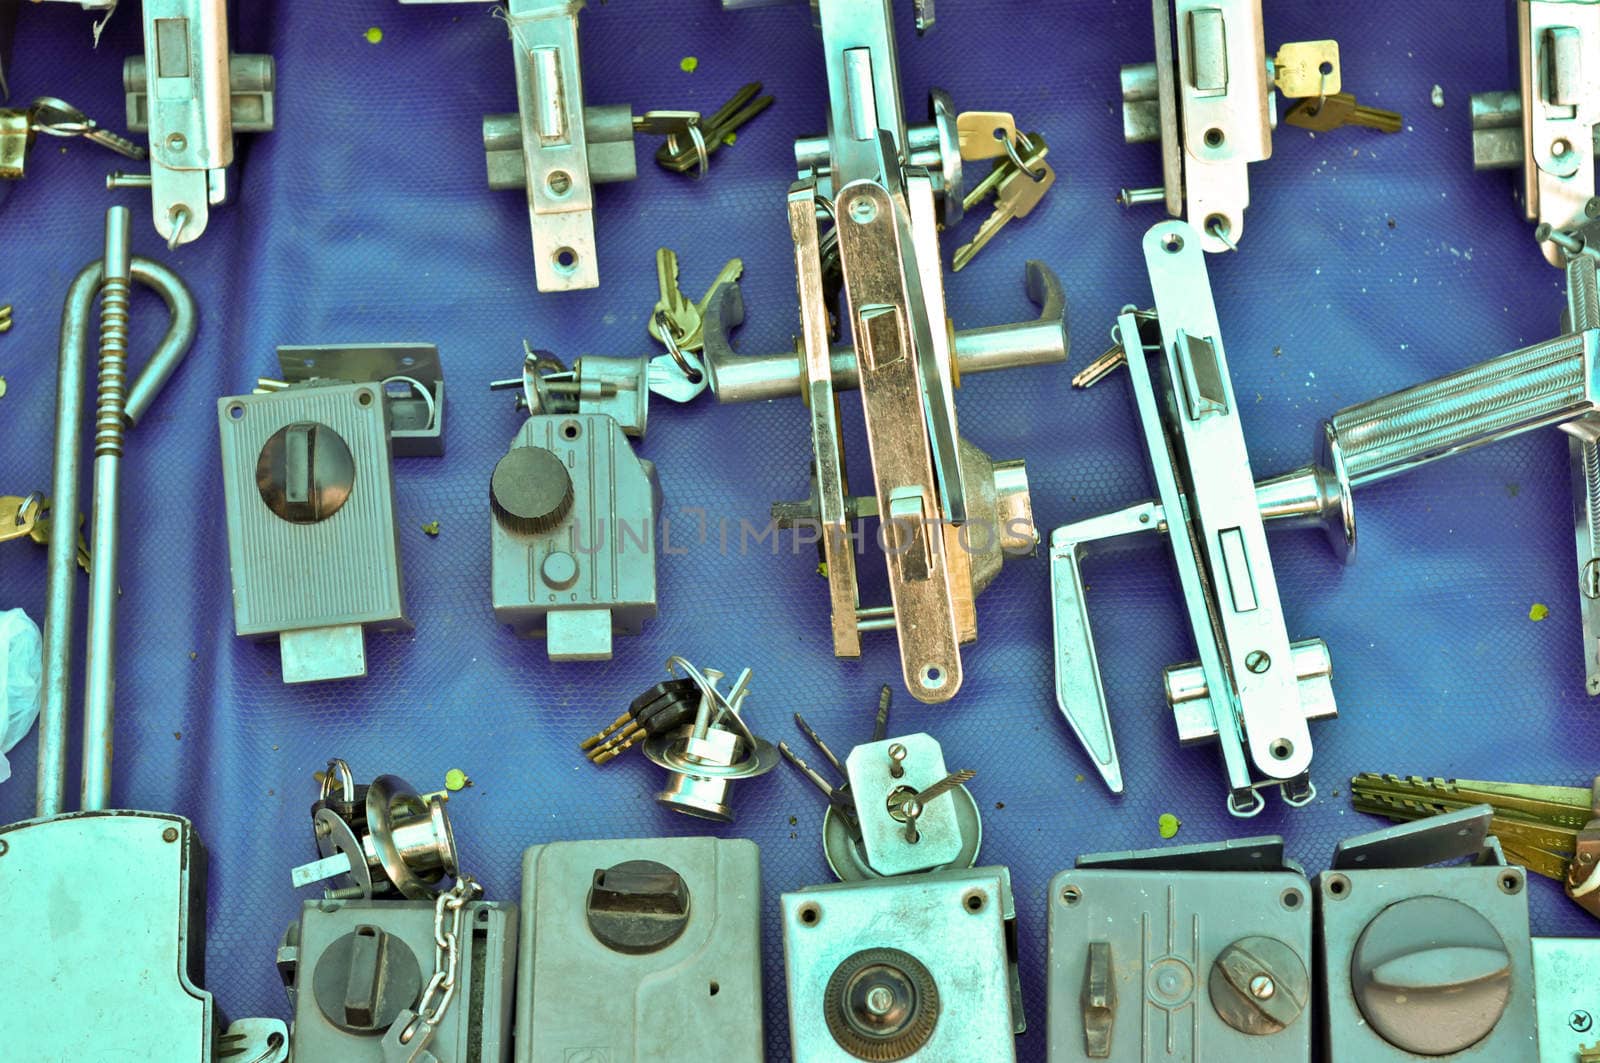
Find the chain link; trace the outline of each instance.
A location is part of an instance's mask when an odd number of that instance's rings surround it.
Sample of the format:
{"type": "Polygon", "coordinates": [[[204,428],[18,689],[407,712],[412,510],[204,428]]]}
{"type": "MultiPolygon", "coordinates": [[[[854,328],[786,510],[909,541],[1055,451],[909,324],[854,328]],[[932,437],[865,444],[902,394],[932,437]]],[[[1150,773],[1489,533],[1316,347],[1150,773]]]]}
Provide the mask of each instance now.
{"type": "Polygon", "coordinates": [[[465,905],[482,893],[482,887],[472,878],[463,874],[450,890],[437,896],[434,919],[435,967],[421,997],[416,1016],[400,1034],[400,1043],[408,1045],[423,1026],[436,1027],[442,1020],[453,998],[460,966],[459,942],[465,905]],[[450,913],[449,929],[446,929],[446,911],[450,913]]]}

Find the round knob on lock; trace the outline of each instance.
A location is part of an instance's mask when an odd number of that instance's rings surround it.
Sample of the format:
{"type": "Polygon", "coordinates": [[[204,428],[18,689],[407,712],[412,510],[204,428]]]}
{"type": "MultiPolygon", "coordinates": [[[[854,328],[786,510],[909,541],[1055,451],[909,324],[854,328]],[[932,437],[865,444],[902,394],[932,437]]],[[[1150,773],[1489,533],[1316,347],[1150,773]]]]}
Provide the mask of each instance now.
{"type": "Polygon", "coordinates": [[[332,427],[316,422],[298,422],[283,427],[269,437],[259,454],[256,469],[256,482],[263,501],[274,514],[286,521],[298,524],[317,523],[334,515],[350,497],[356,470],[353,456],[346,441],[332,427]]]}
{"type": "Polygon", "coordinates": [[[423,985],[417,957],[404,941],[372,925],[362,925],[334,941],[317,959],[312,979],[312,993],[320,1011],[331,1024],[347,1032],[365,1034],[387,1030],[403,1010],[415,1006],[423,985]]]}
{"type": "Polygon", "coordinates": [[[1250,936],[1231,943],[1219,953],[1212,966],[1208,987],[1211,1001],[1219,1016],[1230,1026],[1248,1035],[1257,1036],[1277,1033],[1289,1026],[1301,1015],[1307,1003],[1309,988],[1308,974],[1302,958],[1283,941],[1263,936],[1250,936]]]}
{"type": "Polygon", "coordinates": [[[1502,937],[1479,911],[1455,900],[1430,895],[1400,901],[1383,910],[1366,926],[1353,951],[1351,972],[1353,993],[1363,1016],[1378,1034],[1394,1046],[1419,1055],[1446,1056],[1466,1049],[1492,1032],[1507,1006],[1511,989],[1511,960],[1502,937]]]}
{"type": "Polygon", "coordinates": [[[671,944],[684,932],[690,917],[690,894],[687,885],[675,870],[654,861],[636,859],[595,871],[586,904],[586,914],[589,929],[601,943],[618,952],[636,954],[655,952],[671,944]]]}
{"type": "Polygon", "coordinates": [[[552,530],[565,520],[573,505],[573,485],[567,468],[555,453],[540,447],[515,447],[498,461],[491,477],[490,494],[491,507],[503,526],[514,532],[541,534],[552,530]]]}

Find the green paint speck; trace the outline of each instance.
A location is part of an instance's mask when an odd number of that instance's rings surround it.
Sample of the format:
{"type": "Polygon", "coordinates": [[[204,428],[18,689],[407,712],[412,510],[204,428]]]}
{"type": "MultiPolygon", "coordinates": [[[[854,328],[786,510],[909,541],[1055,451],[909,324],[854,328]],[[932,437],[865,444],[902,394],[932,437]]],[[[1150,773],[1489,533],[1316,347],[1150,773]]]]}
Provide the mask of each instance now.
{"type": "Polygon", "coordinates": [[[1549,608],[1545,604],[1536,602],[1529,608],[1528,617],[1529,621],[1538,622],[1544,620],[1549,614],[1549,608]]]}
{"type": "Polygon", "coordinates": [[[730,146],[736,143],[737,137],[736,132],[731,131],[726,133],[722,139],[724,145],[730,146]]]}
{"type": "Polygon", "coordinates": [[[437,537],[440,532],[440,525],[438,521],[432,521],[422,525],[421,530],[430,537],[437,537]]]}
{"type": "Polygon", "coordinates": [[[1179,831],[1180,821],[1173,813],[1163,813],[1158,820],[1158,832],[1163,839],[1173,839],[1179,831]]]}
{"type": "Polygon", "coordinates": [[[370,44],[376,45],[382,41],[383,37],[383,32],[380,27],[372,26],[365,31],[364,36],[365,40],[370,44]]]}
{"type": "Polygon", "coordinates": [[[1520,484],[1513,482],[1506,485],[1506,489],[1509,497],[1513,498],[1517,497],[1520,491],[1520,484]]]}
{"type": "Polygon", "coordinates": [[[464,771],[454,768],[447,770],[445,780],[445,788],[452,792],[459,791],[468,785],[469,781],[464,771]]]}
{"type": "Polygon", "coordinates": [[[697,70],[699,63],[698,57],[693,56],[685,56],[680,61],[679,67],[683,72],[692,74],[697,70]]]}

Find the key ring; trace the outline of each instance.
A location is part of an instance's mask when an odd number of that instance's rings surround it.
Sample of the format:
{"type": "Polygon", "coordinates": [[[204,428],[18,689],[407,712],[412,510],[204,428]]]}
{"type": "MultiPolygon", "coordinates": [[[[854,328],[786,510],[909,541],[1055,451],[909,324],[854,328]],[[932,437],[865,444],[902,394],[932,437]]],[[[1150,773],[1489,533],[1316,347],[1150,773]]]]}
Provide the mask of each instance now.
{"type": "MultiPolygon", "coordinates": [[[[1027,174],[1034,182],[1043,181],[1048,171],[1042,169],[1038,171],[1030,170],[1018,150],[1012,138],[1002,137],[1007,155],[1011,162],[1021,171],[1027,174]]],[[[1032,144],[1025,134],[1018,132],[1016,139],[1022,141],[1025,149],[1032,151],[1032,144]]]]}
{"type": "Polygon", "coordinates": [[[657,310],[652,319],[657,328],[659,337],[666,347],[669,354],[691,384],[699,384],[703,378],[702,372],[694,367],[679,346],[673,325],[665,311],[657,310]]]}
{"type": "MultiPolygon", "coordinates": [[[[691,179],[698,180],[705,178],[709,167],[709,151],[703,134],[698,123],[687,125],[687,131],[692,142],[691,147],[697,162],[697,168],[691,179]]],[[[668,135],[667,144],[669,153],[675,157],[684,154],[678,141],[678,133],[668,135]]]]}
{"type": "Polygon", "coordinates": [[[81,136],[98,128],[97,124],[79,109],[57,97],[44,96],[33,99],[29,106],[29,113],[36,114],[41,112],[56,116],[56,122],[40,122],[36,118],[30,123],[36,131],[53,136],[67,138],[81,136]]]}

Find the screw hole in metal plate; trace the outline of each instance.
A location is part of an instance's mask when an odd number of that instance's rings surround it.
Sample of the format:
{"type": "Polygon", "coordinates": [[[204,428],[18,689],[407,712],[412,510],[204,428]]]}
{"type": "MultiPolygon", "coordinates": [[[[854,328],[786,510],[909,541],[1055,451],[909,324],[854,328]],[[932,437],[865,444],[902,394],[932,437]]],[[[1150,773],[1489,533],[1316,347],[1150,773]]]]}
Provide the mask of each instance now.
{"type": "Polygon", "coordinates": [[[1331,898],[1342,899],[1350,895],[1351,885],[1349,880],[1345,875],[1335,874],[1329,876],[1324,885],[1325,891],[1331,898]]]}
{"type": "Polygon", "coordinates": [[[1499,876],[1498,885],[1505,894],[1514,895],[1521,891],[1523,883],[1522,876],[1513,871],[1508,871],[1499,876]]]}
{"type": "Polygon", "coordinates": [[[1166,234],[1162,240],[1162,246],[1169,254],[1175,254],[1183,249],[1184,243],[1183,238],[1175,232],[1166,234]]]}
{"type": "Polygon", "coordinates": [[[797,917],[802,925],[809,927],[815,926],[820,922],[821,916],[820,906],[812,901],[801,906],[797,912],[797,917]]]}
{"type": "Polygon", "coordinates": [[[981,912],[987,905],[987,895],[983,890],[974,889],[965,894],[963,898],[963,906],[968,912],[975,913],[981,912]]]}
{"type": "Polygon", "coordinates": [[[1068,906],[1073,906],[1079,903],[1082,899],[1083,895],[1081,890],[1078,886],[1069,884],[1062,889],[1060,896],[1063,903],[1068,906]]]}
{"type": "Polygon", "coordinates": [[[570,440],[575,440],[581,435],[581,427],[578,422],[569,420],[563,423],[560,428],[560,432],[563,438],[570,440]]]}

